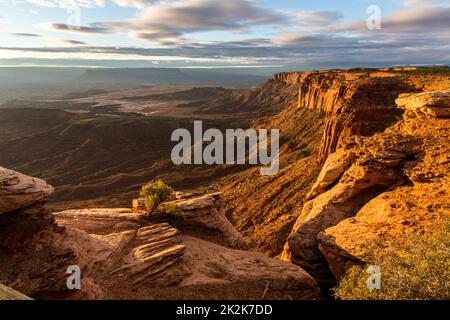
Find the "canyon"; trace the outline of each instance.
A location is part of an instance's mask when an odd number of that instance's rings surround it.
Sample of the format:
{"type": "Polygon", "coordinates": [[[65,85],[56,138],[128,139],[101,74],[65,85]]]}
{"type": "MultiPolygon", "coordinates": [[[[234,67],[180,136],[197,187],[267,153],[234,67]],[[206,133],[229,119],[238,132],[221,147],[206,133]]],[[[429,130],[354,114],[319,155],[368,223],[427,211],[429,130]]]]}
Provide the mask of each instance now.
{"type": "Polygon", "coordinates": [[[258,128],[276,128],[280,130],[280,171],[274,176],[262,176],[256,166],[225,165],[216,167],[178,168],[172,166],[164,155],[172,147],[169,133],[176,127],[189,124],[191,119],[159,119],[131,116],[109,119],[69,114],[59,110],[49,119],[44,116],[38,129],[30,128],[20,136],[5,123],[0,141],[2,164],[16,171],[0,167],[0,282],[36,299],[124,299],[311,299],[318,298],[341,279],[351,266],[368,264],[376,242],[382,241],[385,246],[401,241],[404,234],[427,234],[448,218],[450,211],[449,181],[450,75],[433,73],[425,68],[419,73],[415,70],[358,69],[280,73],[261,85],[245,91],[218,90],[218,95],[190,103],[191,112],[211,116],[207,126],[225,128],[230,124],[258,128]],[[172,201],[182,210],[175,215],[162,211],[148,217],[119,206],[130,203],[140,184],[154,177],[164,178],[182,191],[201,190],[200,194],[183,196],[172,201]],[[68,291],[65,287],[65,267],[73,264],[81,266],[84,285],[80,291],[68,291]],[[56,190],[44,181],[24,174],[47,178],[56,190]],[[111,147],[118,139],[123,142],[117,148],[111,147]],[[58,139],[50,142],[49,131],[58,139]],[[150,149],[159,150],[160,154],[146,152],[150,149]],[[213,119],[223,115],[224,121],[213,119]],[[92,155],[85,164],[86,155],[92,155]]]}

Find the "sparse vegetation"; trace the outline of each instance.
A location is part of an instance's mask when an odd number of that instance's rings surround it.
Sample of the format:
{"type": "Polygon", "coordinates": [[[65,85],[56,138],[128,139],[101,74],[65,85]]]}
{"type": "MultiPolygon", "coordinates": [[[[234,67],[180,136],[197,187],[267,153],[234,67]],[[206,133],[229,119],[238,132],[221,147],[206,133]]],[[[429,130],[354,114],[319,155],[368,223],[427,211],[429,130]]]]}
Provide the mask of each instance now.
{"type": "Polygon", "coordinates": [[[168,203],[164,205],[164,211],[169,215],[177,217],[182,215],[182,210],[178,207],[176,203],[168,203]]]}
{"type": "Polygon", "coordinates": [[[157,179],[159,180],[152,181],[141,187],[140,196],[144,198],[145,200],[146,207],[149,213],[153,212],[159,204],[165,200],[170,196],[173,191],[173,189],[167,185],[161,180],[157,179]]]}
{"type": "Polygon", "coordinates": [[[386,248],[381,248],[382,244],[378,244],[371,264],[378,265],[381,269],[381,290],[368,290],[366,283],[368,276],[367,267],[359,266],[352,267],[334,290],[335,296],[340,299],[351,300],[423,300],[450,299],[450,219],[445,224],[429,235],[412,235],[406,237],[404,242],[394,244],[386,248]]]}

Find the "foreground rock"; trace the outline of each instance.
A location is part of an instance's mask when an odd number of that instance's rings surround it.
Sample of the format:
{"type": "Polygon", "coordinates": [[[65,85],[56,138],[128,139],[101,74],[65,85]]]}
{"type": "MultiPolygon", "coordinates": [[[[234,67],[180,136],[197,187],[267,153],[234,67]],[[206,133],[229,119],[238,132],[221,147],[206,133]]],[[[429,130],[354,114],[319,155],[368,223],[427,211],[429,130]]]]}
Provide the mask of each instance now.
{"type": "Polygon", "coordinates": [[[44,181],[36,178],[30,177],[8,169],[0,167],[0,214],[12,211],[32,205],[32,204],[48,197],[53,192],[53,188],[44,181]]]}
{"type": "Polygon", "coordinates": [[[32,299],[12,289],[1,284],[0,285],[0,300],[32,300],[32,299]]]}
{"type": "Polygon", "coordinates": [[[175,206],[176,212],[171,214],[164,211],[155,214],[150,218],[153,220],[167,220],[171,224],[183,230],[183,234],[188,234],[226,246],[231,248],[242,249],[245,247],[243,238],[226,217],[225,214],[225,204],[222,200],[221,193],[210,193],[212,194],[201,195],[194,197],[181,196],[178,200],[169,202],[165,205],[175,206]]]}
{"type": "Polygon", "coordinates": [[[162,299],[222,299],[301,298],[312,298],[318,293],[315,281],[299,267],[276,260],[257,253],[230,249],[193,236],[185,235],[183,229],[179,230],[166,223],[149,223],[144,219],[136,219],[136,215],[131,210],[123,209],[95,209],[82,211],[72,210],[54,214],[59,224],[87,231],[93,237],[106,245],[111,245],[110,254],[105,258],[96,259],[95,264],[106,270],[96,275],[96,283],[103,289],[103,298],[162,299]],[[99,225],[96,221],[102,221],[99,225]]]}
{"type": "Polygon", "coordinates": [[[376,241],[387,243],[401,241],[403,234],[426,232],[429,227],[442,221],[450,212],[450,197],[448,193],[450,186],[448,174],[450,167],[450,148],[449,144],[450,120],[446,117],[449,100],[441,97],[448,97],[448,92],[438,92],[401,96],[398,101],[399,105],[405,109],[404,120],[381,133],[368,138],[354,136],[345,147],[330,155],[309,195],[310,200],[305,205],[286,244],[282,259],[296,263],[310,272],[324,285],[342,277],[352,264],[369,262],[376,241]],[[427,108],[440,111],[431,113],[427,108]]]}
{"type": "Polygon", "coordinates": [[[308,299],[316,297],[319,291],[315,280],[300,267],[267,257],[261,254],[228,248],[242,246],[242,238],[225,219],[219,194],[210,194],[176,201],[178,209],[175,219],[164,214],[151,218],[136,213],[129,209],[100,209],[70,210],[52,214],[45,209],[42,201],[0,215],[0,283],[35,299],[265,299],[308,299]],[[69,290],[67,286],[68,270],[70,266],[78,266],[81,272],[81,290],[69,290]],[[172,225],[173,221],[177,221],[177,228],[172,225]]]}

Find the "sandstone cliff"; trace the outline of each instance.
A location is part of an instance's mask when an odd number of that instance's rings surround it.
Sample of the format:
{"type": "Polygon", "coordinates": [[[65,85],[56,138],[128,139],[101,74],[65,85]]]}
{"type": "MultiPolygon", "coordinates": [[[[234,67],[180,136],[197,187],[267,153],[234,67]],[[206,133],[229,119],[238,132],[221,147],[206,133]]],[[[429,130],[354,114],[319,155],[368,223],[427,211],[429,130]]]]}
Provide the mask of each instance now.
{"type": "MultiPolygon", "coordinates": [[[[228,214],[232,222],[243,235],[248,247],[275,257],[279,254],[297,218],[301,213],[306,197],[327,157],[345,144],[352,135],[369,136],[382,131],[401,119],[402,111],[396,107],[395,100],[400,94],[448,88],[450,81],[449,77],[433,76],[420,76],[399,72],[385,72],[377,70],[357,71],[346,71],[333,70],[329,71],[290,72],[277,74],[268,82],[272,85],[265,84],[260,88],[283,88],[283,94],[278,96],[272,90],[272,104],[277,105],[277,100],[287,96],[286,91],[290,90],[296,95],[296,99],[286,99],[282,109],[275,115],[253,121],[253,127],[279,128],[281,133],[281,168],[276,177],[262,177],[253,169],[226,178],[222,189],[229,203],[228,214]]],[[[262,92],[257,96],[265,96],[262,92]]]]}
{"type": "Polygon", "coordinates": [[[281,258],[304,267],[308,271],[322,284],[329,285],[342,277],[351,265],[369,261],[375,242],[380,241],[386,244],[401,241],[403,234],[427,232],[429,227],[442,221],[449,215],[450,209],[448,190],[450,186],[448,174],[450,167],[449,136],[450,122],[448,116],[450,96],[450,91],[401,95],[396,101],[399,107],[405,110],[403,120],[390,127],[385,131],[369,137],[354,136],[348,140],[342,148],[328,157],[316,182],[311,189],[308,198],[288,240],[281,258]]]}
{"type": "Polygon", "coordinates": [[[70,210],[51,214],[44,206],[45,197],[50,193],[51,187],[41,181],[1,167],[2,193],[9,195],[0,215],[0,283],[12,288],[33,298],[42,299],[272,299],[303,299],[316,297],[319,291],[315,280],[299,267],[256,253],[234,249],[242,246],[242,237],[225,218],[219,193],[180,199],[175,202],[181,211],[172,216],[163,212],[150,218],[127,209],[100,209],[70,210]],[[81,290],[68,290],[66,284],[68,266],[80,266],[81,274],[81,290]],[[28,203],[31,196],[35,197],[35,203],[28,203]]]}

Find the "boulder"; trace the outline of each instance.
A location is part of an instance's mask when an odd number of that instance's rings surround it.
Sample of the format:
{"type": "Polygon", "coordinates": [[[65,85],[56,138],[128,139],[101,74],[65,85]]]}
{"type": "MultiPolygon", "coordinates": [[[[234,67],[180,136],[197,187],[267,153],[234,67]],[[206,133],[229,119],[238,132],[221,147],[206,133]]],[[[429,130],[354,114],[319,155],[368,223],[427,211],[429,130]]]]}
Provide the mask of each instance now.
{"type": "Polygon", "coordinates": [[[239,234],[225,218],[220,195],[216,193],[175,200],[180,211],[174,214],[186,223],[180,223],[180,228],[175,227],[169,219],[163,222],[154,221],[154,217],[139,213],[127,208],[69,210],[52,214],[40,202],[0,215],[0,282],[9,288],[0,285],[0,298],[25,298],[12,293],[12,289],[35,299],[247,299],[315,299],[320,291],[314,279],[300,267],[256,253],[228,248],[240,246],[242,240],[239,234]],[[72,267],[78,267],[81,274],[81,286],[79,290],[68,290],[67,281],[72,267]]]}
{"type": "Polygon", "coordinates": [[[401,170],[401,163],[419,152],[421,144],[420,139],[407,135],[392,135],[387,140],[383,134],[378,134],[370,138],[365,138],[356,136],[350,139],[347,146],[330,156],[310,194],[311,199],[305,205],[292,230],[281,256],[282,259],[299,265],[309,272],[323,285],[333,285],[335,278],[329,269],[328,262],[320,250],[318,236],[322,232],[355,215],[363,205],[392,186],[400,185],[406,181],[401,170]]]}
{"type": "Polygon", "coordinates": [[[396,98],[396,103],[398,107],[406,110],[411,112],[415,114],[419,114],[434,117],[450,117],[450,90],[446,91],[426,92],[421,93],[417,93],[401,94],[397,100],[396,98]]]}
{"type": "Polygon", "coordinates": [[[0,167],[0,214],[13,211],[22,208],[26,207],[45,199],[54,191],[53,187],[46,183],[45,181],[19,173],[15,171],[0,167]]]}

